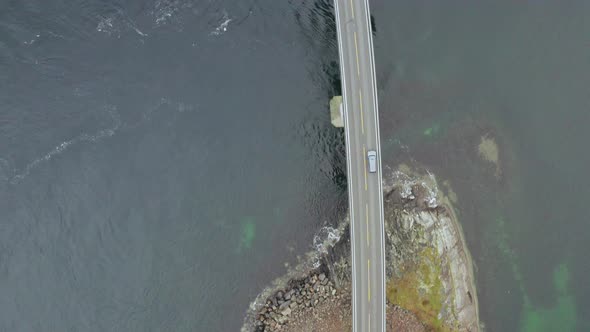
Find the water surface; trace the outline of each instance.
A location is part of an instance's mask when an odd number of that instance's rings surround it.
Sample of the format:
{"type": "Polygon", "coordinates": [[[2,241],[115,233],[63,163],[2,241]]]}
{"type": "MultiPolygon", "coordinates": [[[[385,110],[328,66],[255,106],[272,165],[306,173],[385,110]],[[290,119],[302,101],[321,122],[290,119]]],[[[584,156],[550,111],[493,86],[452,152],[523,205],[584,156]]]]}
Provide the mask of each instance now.
{"type": "Polygon", "coordinates": [[[327,104],[334,91],[334,72],[337,56],[332,22],[321,6],[272,1],[95,1],[26,0],[0,4],[0,263],[0,331],[238,331],[249,303],[262,288],[285,270],[284,263],[294,261],[296,255],[311,249],[313,236],[322,225],[333,223],[346,205],[342,135],[330,125],[327,104]]]}
{"type": "Polygon", "coordinates": [[[375,47],[380,104],[382,143],[386,159],[391,165],[413,159],[438,174],[440,182],[447,180],[458,196],[458,210],[475,263],[481,317],[488,331],[590,331],[589,287],[590,269],[586,253],[590,250],[590,230],[586,208],[590,197],[589,176],[590,157],[586,151],[590,136],[587,126],[590,119],[590,43],[589,5],[585,2],[552,2],[394,1],[372,1],[376,29],[375,47]],[[499,170],[481,158],[477,148],[483,138],[491,138],[498,144],[500,160],[499,170]]]}

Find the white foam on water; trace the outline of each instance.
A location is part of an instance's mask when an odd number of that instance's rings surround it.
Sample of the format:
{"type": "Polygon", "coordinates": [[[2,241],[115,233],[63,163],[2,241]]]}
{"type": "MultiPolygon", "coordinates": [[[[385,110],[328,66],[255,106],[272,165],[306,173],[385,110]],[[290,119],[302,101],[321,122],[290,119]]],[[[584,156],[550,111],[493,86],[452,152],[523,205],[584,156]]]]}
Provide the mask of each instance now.
{"type": "Polygon", "coordinates": [[[96,29],[97,31],[105,33],[109,35],[109,36],[115,33],[119,38],[120,36],[120,30],[115,24],[115,17],[110,16],[112,17],[105,17],[101,19],[97,25],[96,29]]]}
{"type": "Polygon", "coordinates": [[[31,45],[37,41],[41,36],[41,34],[35,34],[35,37],[34,37],[28,41],[23,41],[23,44],[27,45],[31,45]]]}
{"type": "Polygon", "coordinates": [[[99,32],[105,33],[111,36],[113,35],[120,39],[121,36],[121,27],[130,29],[139,35],[143,37],[147,37],[149,35],[139,29],[130,18],[126,17],[127,16],[120,12],[106,17],[102,17],[98,23],[96,29],[99,32]]]}
{"type": "Polygon", "coordinates": [[[193,111],[197,109],[198,105],[189,104],[181,101],[175,101],[165,97],[161,97],[156,104],[145,111],[142,115],[142,120],[146,121],[150,121],[153,115],[157,113],[162,110],[162,106],[172,106],[177,112],[181,113],[193,111]]]}
{"type": "Polygon", "coordinates": [[[247,311],[241,331],[247,331],[246,328],[253,320],[258,309],[264,304],[266,300],[276,289],[285,287],[288,281],[306,276],[309,272],[318,268],[321,266],[321,259],[328,254],[328,249],[332,248],[341,238],[342,234],[348,223],[348,219],[339,223],[338,227],[324,226],[317,232],[313,239],[313,250],[305,254],[305,258],[297,265],[289,269],[286,274],[272,281],[270,285],[264,288],[250,304],[247,311]]]}
{"type": "Polygon", "coordinates": [[[321,258],[328,253],[328,249],[332,247],[340,240],[341,236],[341,230],[339,229],[328,226],[323,226],[319,231],[313,238],[313,246],[315,251],[311,258],[312,262],[313,268],[319,268],[321,264],[321,258]]]}
{"type": "Polygon", "coordinates": [[[319,230],[318,234],[315,235],[313,239],[313,245],[316,250],[320,253],[327,253],[327,249],[334,245],[340,238],[341,234],[340,230],[329,226],[324,226],[319,230]]]}
{"type": "Polygon", "coordinates": [[[141,36],[146,37],[149,35],[145,33],[140,30],[134,25],[131,23],[129,23],[129,25],[135,32],[141,36]]]}
{"type": "Polygon", "coordinates": [[[227,29],[229,24],[233,19],[228,16],[227,12],[224,11],[224,12],[223,16],[221,20],[222,21],[220,25],[213,31],[209,34],[212,35],[220,35],[227,31],[227,29]]]}
{"type": "Polygon", "coordinates": [[[173,17],[177,15],[183,9],[192,7],[192,3],[183,3],[177,0],[158,0],[155,2],[154,9],[151,14],[155,17],[156,26],[158,26],[169,23],[173,20],[173,17]]]}
{"type": "Polygon", "coordinates": [[[109,106],[107,111],[112,119],[112,125],[108,128],[100,130],[93,134],[82,134],[76,137],[61,143],[42,156],[33,160],[32,162],[28,163],[26,167],[20,171],[14,171],[15,174],[10,181],[13,184],[18,183],[31,173],[30,172],[41,164],[50,160],[56,156],[62,153],[72,146],[82,142],[90,142],[94,143],[106,138],[113,136],[119,128],[121,124],[120,118],[115,106],[109,106]]]}

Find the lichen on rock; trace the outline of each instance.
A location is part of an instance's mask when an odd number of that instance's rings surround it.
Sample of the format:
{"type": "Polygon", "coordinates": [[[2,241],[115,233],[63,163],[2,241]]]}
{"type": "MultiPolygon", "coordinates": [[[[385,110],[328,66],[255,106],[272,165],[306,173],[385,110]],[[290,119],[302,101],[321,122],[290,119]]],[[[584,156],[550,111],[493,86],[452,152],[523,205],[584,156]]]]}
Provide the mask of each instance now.
{"type": "Polygon", "coordinates": [[[435,177],[431,174],[421,175],[411,172],[407,166],[402,166],[390,174],[385,180],[386,198],[384,204],[386,223],[387,272],[388,276],[387,295],[388,301],[412,312],[424,323],[436,331],[479,331],[477,300],[470,256],[462,236],[462,232],[449,199],[439,191],[435,177]]]}
{"type": "Polygon", "coordinates": [[[390,279],[387,286],[387,298],[393,303],[412,312],[417,316],[419,320],[436,329],[442,328],[442,323],[438,317],[442,306],[442,285],[439,277],[440,271],[440,261],[431,248],[426,248],[418,254],[419,258],[417,264],[409,264],[403,269],[403,273],[399,276],[390,279]]]}

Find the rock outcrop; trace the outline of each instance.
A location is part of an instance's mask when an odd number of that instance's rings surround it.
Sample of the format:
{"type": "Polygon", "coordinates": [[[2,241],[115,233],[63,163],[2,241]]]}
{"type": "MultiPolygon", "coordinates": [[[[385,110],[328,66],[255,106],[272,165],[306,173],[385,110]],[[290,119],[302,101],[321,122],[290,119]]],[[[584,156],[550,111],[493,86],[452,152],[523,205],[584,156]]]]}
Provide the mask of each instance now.
{"type": "Polygon", "coordinates": [[[479,331],[478,307],[471,258],[463,238],[462,231],[450,202],[438,188],[436,180],[432,174],[420,175],[413,173],[406,167],[402,167],[388,175],[385,185],[386,251],[388,283],[387,290],[387,299],[392,303],[413,312],[424,324],[438,331],[479,331]]]}
{"type": "MultiPolygon", "coordinates": [[[[413,332],[426,331],[479,331],[478,306],[471,259],[464,240],[461,229],[451,203],[438,187],[436,180],[432,174],[425,172],[423,176],[403,166],[386,174],[384,182],[384,204],[386,236],[387,310],[388,330],[413,332]]],[[[316,250],[312,256],[314,263],[305,266],[313,266],[303,273],[302,265],[296,268],[298,277],[290,277],[289,281],[274,282],[275,286],[267,290],[252,304],[242,331],[321,331],[330,332],[350,330],[352,321],[350,291],[350,245],[347,235],[347,219],[335,231],[339,240],[322,247],[319,258],[316,250]]],[[[447,191],[452,191],[447,183],[447,191]]]]}

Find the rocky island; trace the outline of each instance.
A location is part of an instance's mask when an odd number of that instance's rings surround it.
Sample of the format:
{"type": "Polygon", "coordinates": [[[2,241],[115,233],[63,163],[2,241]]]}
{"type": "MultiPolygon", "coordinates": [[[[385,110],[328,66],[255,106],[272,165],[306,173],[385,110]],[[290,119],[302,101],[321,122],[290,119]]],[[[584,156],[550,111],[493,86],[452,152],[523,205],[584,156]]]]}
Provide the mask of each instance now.
{"type": "MultiPolygon", "coordinates": [[[[384,202],[386,241],[387,305],[387,331],[480,331],[477,295],[474,279],[472,261],[464,240],[462,230],[452,205],[456,198],[449,184],[445,183],[441,189],[434,175],[416,165],[411,168],[405,165],[384,172],[384,202]]],[[[350,247],[348,232],[349,220],[344,220],[332,233],[322,251],[309,253],[305,259],[285,276],[277,280],[257,297],[248,310],[242,331],[322,331],[331,332],[350,331],[352,326],[350,247]]]]}

